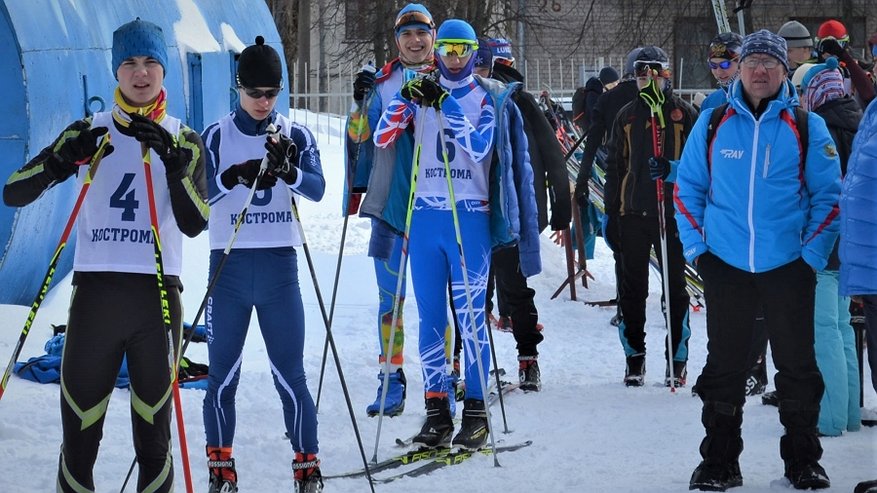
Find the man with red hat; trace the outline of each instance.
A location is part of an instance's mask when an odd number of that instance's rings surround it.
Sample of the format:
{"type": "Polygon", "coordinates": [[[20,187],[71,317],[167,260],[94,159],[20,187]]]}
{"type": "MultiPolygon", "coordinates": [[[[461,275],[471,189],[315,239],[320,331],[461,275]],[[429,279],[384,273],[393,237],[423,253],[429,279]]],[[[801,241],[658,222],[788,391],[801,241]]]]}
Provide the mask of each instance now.
{"type": "Polygon", "coordinates": [[[817,33],[817,42],[816,47],[820,61],[824,61],[829,57],[836,57],[839,61],[839,67],[844,76],[847,93],[855,96],[863,108],[867,107],[868,103],[875,98],[875,88],[868,75],[851,54],[849,47],[850,38],[846,27],[838,20],[830,19],[819,26],[817,33]]]}

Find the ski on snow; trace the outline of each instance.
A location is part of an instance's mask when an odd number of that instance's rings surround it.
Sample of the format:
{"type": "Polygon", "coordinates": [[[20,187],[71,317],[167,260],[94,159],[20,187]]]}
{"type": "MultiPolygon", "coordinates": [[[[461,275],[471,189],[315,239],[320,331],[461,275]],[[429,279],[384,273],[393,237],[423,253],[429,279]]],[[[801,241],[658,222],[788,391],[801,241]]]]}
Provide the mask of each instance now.
{"type": "MultiPolygon", "coordinates": [[[[492,448],[487,447],[476,450],[458,449],[440,449],[434,458],[422,465],[398,474],[384,478],[374,478],[377,483],[388,483],[403,478],[423,476],[442,468],[457,465],[480,453],[484,455],[491,455],[493,452],[492,448]]],[[[526,441],[511,445],[497,446],[495,451],[498,453],[515,451],[528,446],[532,444],[532,440],[526,441]]]]}
{"type": "MultiPolygon", "coordinates": [[[[393,469],[418,462],[437,458],[441,455],[448,455],[451,451],[451,447],[440,447],[435,449],[411,450],[406,452],[383,460],[377,463],[369,465],[369,472],[373,474],[382,471],[393,469]]],[[[347,478],[353,478],[365,476],[367,471],[363,468],[348,472],[331,475],[323,475],[324,479],[347,478]]],[[[504,395],[518,388],[521,384],[515,383],[503,382],[502,391],[504,395]]],[[[414,435],[404,440],[397,437],[396,441],[397,446],[408,447],[412,445],[412,441],[414,435]]],[[[498,401],[498,395],[494,388],[488,395],[488,407],[498,401]]],[[[500,369],[500,375],[505,374],[504,370],[500,369]]]]}

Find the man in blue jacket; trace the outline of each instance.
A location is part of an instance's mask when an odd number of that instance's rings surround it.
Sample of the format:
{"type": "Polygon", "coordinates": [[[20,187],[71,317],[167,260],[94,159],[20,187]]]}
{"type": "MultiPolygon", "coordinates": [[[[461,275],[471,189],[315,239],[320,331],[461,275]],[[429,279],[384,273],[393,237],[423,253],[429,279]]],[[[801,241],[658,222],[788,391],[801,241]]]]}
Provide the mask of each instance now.
{"type": "Polygon", "coordinates": [[[775,381],[780,396],[779,415],[786,432],[779,443],[787,478],[795,489],[830,487],[828,477],[818,461],[823,455],[817,432],[819,405],[824,387],[815,359],[814,342],[815,271],[824,268],[839,230],[837,218],[840,187],[840,166],[835,147],[822,117],[795,110],[799,102],[786,76],[788,69],[784,39],[763,29],[744,38],[741,56],[740,80],[731,85],[726,113],[715,129],[712,142],[707,143],[707,128],[712,110],[705,112],[692,130],[679,167],[675,192],[676,218],[686,258],[695,264],[704,280],[707,311],[708,357],[695,389],[703,402],[702,420],[707,435],[699,447],[703,460],[691,476],[690,489],[720,491],[743,484],[738,459],[743,447],[741,432],[746,373],[757,311],[762,304],[777,374],[775,381]],[[808,138],[800,143],[795,121],[796,116],[808,119],[808,138]]]}

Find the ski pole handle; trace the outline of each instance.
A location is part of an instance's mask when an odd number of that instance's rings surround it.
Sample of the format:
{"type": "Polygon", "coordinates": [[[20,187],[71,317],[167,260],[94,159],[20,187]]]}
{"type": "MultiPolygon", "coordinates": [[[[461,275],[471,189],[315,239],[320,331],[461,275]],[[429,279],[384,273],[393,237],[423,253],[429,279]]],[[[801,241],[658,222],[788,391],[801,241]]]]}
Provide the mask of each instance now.
{"type": "MultiPolygon", "coordinates": [[[[267,128],[268,137],[275,142],[277,142],[279,131],[276,126],[272,123],[270,123],[267,128]]],[[[258,175],[261,178],[266,171],[269,164],[268,154],[266,153],[261,162],[258,175]]]]}

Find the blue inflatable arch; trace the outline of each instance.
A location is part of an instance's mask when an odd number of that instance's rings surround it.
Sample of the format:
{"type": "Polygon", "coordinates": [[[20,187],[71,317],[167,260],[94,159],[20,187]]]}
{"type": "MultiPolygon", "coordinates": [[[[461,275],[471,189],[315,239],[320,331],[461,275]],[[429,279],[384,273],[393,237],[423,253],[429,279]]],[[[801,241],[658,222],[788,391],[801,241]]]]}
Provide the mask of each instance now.
{"type": "MultiPolygon", "coordinates": [[[[26,0],[0,3],[0,91],[4,96],[0,101],[0,177],[3,181],[47,145],[71,122],[96,112],[110,109],[116,81],[110,65],[112,33],[117,27],[137,17],[155,23],[163,29],[168,47],[168,64],[165,83],[168,93],[168,111],[198,132],[233,108],[237,101],[234,79],[239,52],[259,34],[283,56],[280,38],[264,0],[164,0],[138,1],[99,0],[26,0]]],[[[11,208],[0,204],[0,304],[29,304],[33,301],[77,195],[75,180],[69,180],[49,191],[37,201],[23,208],[11,208]]],[[[74,244],[70,243],[63,254],[53,280],[60,280],[71,270],[74,244]]],[[[288,82],[285,75],[278,111],[288,111],[288,82]]]]}

